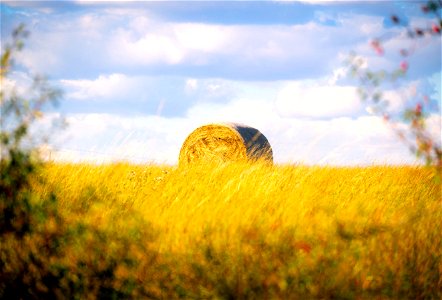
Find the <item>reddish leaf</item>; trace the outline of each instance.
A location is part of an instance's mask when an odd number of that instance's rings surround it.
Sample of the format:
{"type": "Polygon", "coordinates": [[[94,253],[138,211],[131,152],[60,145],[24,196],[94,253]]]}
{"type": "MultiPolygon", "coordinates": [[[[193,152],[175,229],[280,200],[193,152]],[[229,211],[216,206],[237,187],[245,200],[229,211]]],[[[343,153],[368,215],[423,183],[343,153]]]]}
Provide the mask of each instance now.
{"type": "Polygon", "coordinates": [[[409,66],[408,65],[407,61],[403,61],[400,63],[400,67],[401,71],[405,73],[406,72],[407,72],[409,66]]]}

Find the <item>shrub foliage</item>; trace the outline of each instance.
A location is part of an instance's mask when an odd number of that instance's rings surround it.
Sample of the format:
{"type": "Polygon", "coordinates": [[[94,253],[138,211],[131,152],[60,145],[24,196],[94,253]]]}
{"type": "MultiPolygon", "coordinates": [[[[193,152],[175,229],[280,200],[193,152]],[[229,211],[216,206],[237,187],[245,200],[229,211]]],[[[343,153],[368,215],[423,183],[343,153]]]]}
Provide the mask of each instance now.
{"type": "MultiPolygon", "coordinates": [[[[141,222],[134,227],[130,236],[115,229],[104,229],[88,224],[79,216],[60,210],[60,201],[52,191],[47,189],[43,195],[34,191],[47,185],[38,174],[43,165],[35,153],[29,132],[36,120],[42,116],[42,110],[46,104],[56,101],[61,95],[60,91],[50,85],[46,79],[36,76],[32,85],[29,98],[18,95],[13,88],[1,90],[1,111],[0,208],[0,297],[4,299],[103,298],[119,298],[137,295],[149,295],[143,286],[137,284],[134,269],[140,267],[136,253],[141,253],[148,257],[152,256],[145,246],[145,241],[150,239],[147,231],[140,235],[147,228],[145,223],[141,222]]],[[[11,74],[15,56],[22,48],[28,33],[23,25],[13,32],[11,44],[6,46],[1,57],[1,81],[5,82],[11,74]]]]}

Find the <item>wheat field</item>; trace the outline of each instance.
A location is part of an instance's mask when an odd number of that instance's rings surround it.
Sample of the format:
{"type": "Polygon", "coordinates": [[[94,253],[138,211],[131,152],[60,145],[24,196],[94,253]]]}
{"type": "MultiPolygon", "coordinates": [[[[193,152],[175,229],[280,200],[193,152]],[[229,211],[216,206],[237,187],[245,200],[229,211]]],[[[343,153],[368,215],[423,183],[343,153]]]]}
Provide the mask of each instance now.
{"type": "MultiPolygon", "coordinates": [[[[82,263],[90,269],[111,271],[108,288],[120,290],[134,298],[169,299],[181,298],[240,299],[327,299],[331,298],[348,299],[436,299],[442,296],[442,230],[441,186],[430,169],[409,166],[331,167],[238,163],[211,165],[197,165],[181,168],[168,166],[120,164],[100,165],[49,163],[39,170],[39,182],[33,188],[43,198],[53,193],[58,200],[57,209],[63,214],[63,227],[74,231],[58,262],[75,274],[82,263]],[[71,228],[90,228],[79,234],[71,228]]],[[[93,287],[97,279],[89,279],[88,284],[93,287]]],[[[73,283],[82,281],[75,276],[73,283]]]]}

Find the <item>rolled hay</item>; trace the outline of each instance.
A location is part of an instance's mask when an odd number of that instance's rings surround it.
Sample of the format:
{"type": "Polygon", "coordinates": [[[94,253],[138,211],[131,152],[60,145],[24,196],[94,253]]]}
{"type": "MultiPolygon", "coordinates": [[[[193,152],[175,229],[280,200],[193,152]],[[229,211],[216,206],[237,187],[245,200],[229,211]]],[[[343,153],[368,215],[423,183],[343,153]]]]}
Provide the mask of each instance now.
{"type": "Polygon", "coordinates": [[[204,161],[205,162],[253,161],[262,160],[273,163],[273,153],[270,144],[265,136],[257,129],[244,125],[232,123],[222,123],[220,124],[210,124],[202,126],[194,130],[185,140],[180,151],[179,158],[179,164],[182,165],[204,161]]]}

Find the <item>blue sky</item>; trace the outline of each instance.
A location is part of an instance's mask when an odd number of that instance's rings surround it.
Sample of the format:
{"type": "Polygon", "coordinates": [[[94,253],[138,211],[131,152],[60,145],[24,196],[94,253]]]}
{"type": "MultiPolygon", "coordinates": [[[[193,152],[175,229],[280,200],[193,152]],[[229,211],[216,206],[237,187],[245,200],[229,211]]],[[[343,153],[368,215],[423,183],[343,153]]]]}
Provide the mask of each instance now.
{"type": "Polygon", "coordinates": [[[368,114],[366,105],[359,100],[356,91],[358,85],[345,74],[344,61],[352,50],[364,58],[372,69],[396,69],[403,59],[397,54],[402,47],[414,47],[415,51],[408,61],[410,68],[406,77],[394,86],[386,87],[385,94],[390,103],[390,113],[397,116],[404,107],[414,104],[423,94],[430,97],[428,129],[437,141],[441,139],[440,123],[441,75],[441,38],[424,38],[413,44],[400,34],[401,29],[390,22],[390,15],[395,14],[412,26],[431,26],[431,20],[420,11],[420,2],[404,1],[324,1],[171,1],[167,2],[11,1],[5,1],[1,4],[1,23],[2,45],[6,42],[12,29],[23,21],[27,26],[31,35],[6,86],[19,88],[30,81],[32,74],[47,74],[53,83],[64,90],[64,96],[58,108],[48,111],[42,123],[48,123],[59,115],[64,116],[70,126],[63,131],[56,133],[45,147],[52,158],[59,160],[104,162],[122,160],[175,164],[182,142],[191,131],[201,125],[213,122],[239,122],[255,127],[264,133],[272,145],[276,162],[287,163],[350,165],[415,163],[415,159],[379,116],[368,114]],[[370,39],[387,35],[386,55],[378,56],[369,45],[370,39]]]}

